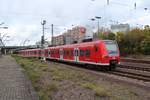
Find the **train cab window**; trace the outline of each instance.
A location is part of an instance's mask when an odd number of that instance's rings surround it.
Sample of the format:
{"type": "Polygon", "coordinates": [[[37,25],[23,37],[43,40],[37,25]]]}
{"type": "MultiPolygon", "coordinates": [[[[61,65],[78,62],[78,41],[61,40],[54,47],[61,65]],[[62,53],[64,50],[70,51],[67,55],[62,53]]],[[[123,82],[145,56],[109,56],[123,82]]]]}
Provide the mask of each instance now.
{"type": "Polygon", "coordinates": [[[84,56],[84,50],[80,50],[80,56],[84,56]]]}
{"type": "Polygon", "coordinates": [[[86,52],[85,52],[87,57],[91,56],[90,55],[90,50],[88,49],[87,48],[86,52]]]}

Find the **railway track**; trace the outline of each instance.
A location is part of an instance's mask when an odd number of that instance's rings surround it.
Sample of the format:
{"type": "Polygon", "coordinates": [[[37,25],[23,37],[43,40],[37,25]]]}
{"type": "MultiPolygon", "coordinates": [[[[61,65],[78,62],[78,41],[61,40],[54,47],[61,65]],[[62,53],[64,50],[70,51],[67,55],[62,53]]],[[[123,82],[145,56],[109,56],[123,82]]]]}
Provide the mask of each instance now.
{"type": "Polygon", "coordinates": [[[125,62],[121,62],[121,64],[116,67],[123,68],[125,68],[137,70],[145,71],[150,72],[150,64],[138,63],[125,62]]]}
{"type": "Polygon", "coordinates": [[[150,82],[150,61],[146,60],[132,59],[122,59],[123,63],[122,61],[121,63],[119,66],[118,65],[116,70],[111,73],[117,75],[118,75],[131,78],[141,80],[150,82]]]}
{"type": "Polygon", "coordinates": [[[121,58],[121,61],[124,62],[133,62],[131,63],[135,62],[133,63],[139,63],[150,64],[150,60],[139,59],[127,58],[121,58]]]}
{"type": "Polygon", "coordinates": [[[136,70],[124,68],[118,68],[114,71],[113,71],[109,73],[117,75],[130,78],[144,81],[149,82],[150,82],[150,73],[148,72],[136,70]]]}

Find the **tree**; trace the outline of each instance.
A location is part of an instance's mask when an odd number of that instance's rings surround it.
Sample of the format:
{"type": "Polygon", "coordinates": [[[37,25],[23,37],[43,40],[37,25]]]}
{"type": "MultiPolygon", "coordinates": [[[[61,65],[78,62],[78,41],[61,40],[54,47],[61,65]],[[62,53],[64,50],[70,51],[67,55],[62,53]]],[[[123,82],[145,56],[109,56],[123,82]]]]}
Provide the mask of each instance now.
{"type": "Polygon", "coordinates": [[[125,41],[127,46],[129,50],[129,51],[130,54],[134,54],[140,51],[140,46],[141,40],[142,42],[145,37],[144,33],[143,35],[143,30],[142,30],[138,28],[137,28],[135,29],[134,29],[129,32],[125,35],[125,41]]]}
{"type": "Polygon", "coordinates": [[[145,54],[150,55],[150,36],[147,37],[142,41],[140,45],[141,47],[142,52],[145,54]]]}
{"type": "Polygon", "coordinates": [[[115,40],[115,36],[116,37],[114,33],[110,32],[112,33],[108,33],[108,39],[111,40],[115,40]]]}
{"type": "Polygon", "coordinates": [[[124,41],[124,36],[126,35],[122,32],[117,32],[116,35],[116,39],[118,43],[120,43],[124,41]]]}
{"type": "Polygon", "coordinates": [[[116,35],[116,40],[119,46],[120,51],[121,55],[125,56],[126,55],[130,52],[129,51],[126,40],[125,39],[125,33],[121,32],[117,32],[116,35]]]}
{"type": "Polygon", "coordinates": [[[98,36],[100,39],[104,39],[115,40],[115,34],[111,32],[107,33],[108,32],[101,32],[103,33],[99,33],[98,36]]]}

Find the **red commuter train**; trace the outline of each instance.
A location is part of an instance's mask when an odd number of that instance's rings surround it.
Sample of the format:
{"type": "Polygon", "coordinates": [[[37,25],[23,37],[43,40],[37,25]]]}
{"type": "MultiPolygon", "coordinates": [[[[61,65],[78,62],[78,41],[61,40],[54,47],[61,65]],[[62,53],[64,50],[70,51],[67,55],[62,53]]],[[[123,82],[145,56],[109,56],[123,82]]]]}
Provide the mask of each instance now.
{"type": "Polygon", "coordinates": [[[30,49],[18,51],[21,56],[28,57],[44,57],[48,59],[52,59],[64,61],[77,63],[86,64],[99,65],[108,67],[109,69],[116,68],[114,67],[118,64],[120,64],[120,55],[118,46],[116,42],[112,40],[97,40],[97,41],[81,43],[77,44],[64,45],[60,46],[50,47],[43,49],[30,49]]]}

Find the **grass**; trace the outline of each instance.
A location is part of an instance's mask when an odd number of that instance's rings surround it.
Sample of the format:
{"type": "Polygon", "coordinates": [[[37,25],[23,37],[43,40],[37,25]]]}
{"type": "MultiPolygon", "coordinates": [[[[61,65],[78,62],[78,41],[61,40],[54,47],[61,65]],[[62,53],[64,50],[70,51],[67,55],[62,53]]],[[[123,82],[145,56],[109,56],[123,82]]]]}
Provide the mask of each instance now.
{"type": "Polygon", "coordinates": [[[95,91],[95,95],[101,97],[109,97],[111,95],[107,93],[109,92],[102,86],[97,84],[91,83],[84,83],[80,85],[84,87],[92,90],[95,91]]]}
{"type": "Polygon", "coordinates": [[[92,77],[88,74],[76,71],[63,67],[53,66],[55,67],[53,67],[50,69],[49,70],[50,74],[54,80],[58,81],[65,80],[70,80],[74,82],[89,81],[94,81],[95,79],[96,78],[92,77]]]}
{"type": "Polygon", "coordinates": [[[49,98],[51,98],[52,93],[57,91],[58,90],[57,83],[58,82],[52,82],[50,83],[45,86],[44,87],[39,93],[39,99],[42,100],[49,100],[49,98]]]}

